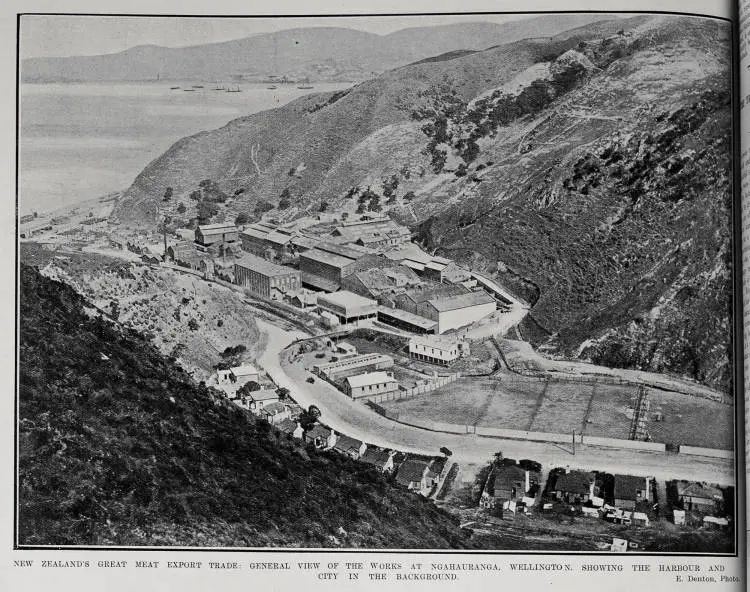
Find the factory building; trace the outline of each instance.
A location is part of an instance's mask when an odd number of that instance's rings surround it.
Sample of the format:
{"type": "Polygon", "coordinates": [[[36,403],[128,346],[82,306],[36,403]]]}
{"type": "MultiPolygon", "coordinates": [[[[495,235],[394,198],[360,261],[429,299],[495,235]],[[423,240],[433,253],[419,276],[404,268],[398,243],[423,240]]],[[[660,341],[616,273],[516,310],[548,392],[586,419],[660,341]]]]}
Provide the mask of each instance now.
{"type": "Polygon", "coordinates": [[[301,285],[299,271],[284,266],[278,265],[251,254],[247,254],[234,264],[235,283],[240,286],[245,287],[264,297],[272,299],[281,299],[283,295],[300,289],[301,285]]]}

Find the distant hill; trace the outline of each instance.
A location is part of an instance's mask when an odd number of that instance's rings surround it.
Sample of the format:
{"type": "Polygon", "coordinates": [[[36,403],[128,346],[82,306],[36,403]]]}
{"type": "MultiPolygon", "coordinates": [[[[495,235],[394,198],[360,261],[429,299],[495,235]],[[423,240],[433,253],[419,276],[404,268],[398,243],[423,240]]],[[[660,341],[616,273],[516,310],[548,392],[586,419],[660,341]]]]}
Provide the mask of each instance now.
{"type": "Polygon", "coordinates": [[[169,215],[176,224],[195,224],[199,182],[210,178],[228,195],[210,212],[212,221],[232,220],[243,211],[253,217],[259,203],[272,209],[265,215],[283,220],[317,211],[324,201],[329,210],[353,210],[368,188],[383,199],[366,201],[363,206],[381,208],[412,227],[427,247],[493,276],[535,305],[518,334],[548,352],[604,364],[680,374],[729,391],[731,383],[731,180],[730,37],[727,23],[708,19],[646,15],[589,24],[549,38],[518,41],[475,52],[460,52],[397,68],[342,92],[305,96],[281,108],[234,120],[221,128],[182,139],[144,169],[116,207],[112,220],[127,228],[154,228],[160,215],[169,215]],[[176,196],[167,204],[160,200],[168,186],[176,196]]]}
{"type": "Polygon", "coordinates": [[[357,30],[334,27],[315,27],[286,30],[225,42],[180,48],[170,48],[153,45],[137,46],[118,53],[105,55],[23,59],[21,65],[21,77],[24,82],[65,81],[130,81],[162,79],[226,82],[240,80],[262,80],[271,75],[314,81],[362,80],[387,70],[438,54],[467,49],[479,50],[529,37],[550,36],[580,25],[607,18],[603,15],[542,15],[505,24],[481,22],[410,28],[382,36],[357,30]]]}
{"type": "Polygon", "coordinates": [[[198,384],[136,332],[119,328],[103,318],[69,286],[44,277],[23,263],[20,275],[19,473],[19,542],[23,545],[149,545],[274,547],[463,548],[473,543],[459,530],[456,520],[420,496],[389,484],[382,476],[366,466],[333,453],[318,453],[278,434],[273,428],[231,403],[216,391],[198,384]]]}

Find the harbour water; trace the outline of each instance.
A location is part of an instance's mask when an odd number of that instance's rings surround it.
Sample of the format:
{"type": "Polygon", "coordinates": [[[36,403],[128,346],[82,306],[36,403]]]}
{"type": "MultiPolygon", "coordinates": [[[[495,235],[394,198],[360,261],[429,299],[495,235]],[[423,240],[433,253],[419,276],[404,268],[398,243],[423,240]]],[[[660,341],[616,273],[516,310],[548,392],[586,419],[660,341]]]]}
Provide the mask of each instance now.
{"type": "Polygon", "coordinates": [[[19,183],[19,213],[44,212],[127,188],[142,169],[181,137],[222,126],[232,119],[283,105],[305,94],[348,88],[349,83],[315,84],[313,90],[298,89],[296,85],[280,84],[274,89],[268,89],[266,84],[239,84],[234,83],[157,81],[149,83],[109,83],[21,84],[20,94],[19,183]],[[240,88],[242,92],[214,90],[217,86],[235,89],[240,88]],[[194,84],[203,85],[191,92],[182,91],[194,84]]]}

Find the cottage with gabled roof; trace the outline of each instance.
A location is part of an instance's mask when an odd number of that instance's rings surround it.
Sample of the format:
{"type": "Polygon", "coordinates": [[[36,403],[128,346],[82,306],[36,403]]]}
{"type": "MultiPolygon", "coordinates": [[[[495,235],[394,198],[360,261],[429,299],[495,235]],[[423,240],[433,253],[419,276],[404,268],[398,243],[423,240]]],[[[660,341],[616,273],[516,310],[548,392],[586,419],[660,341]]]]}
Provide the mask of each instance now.
{"type": "Polygon", "coordinates": [[[279,397],[274,389],[261,389],[256,391],[252,391],[245,396],[245,402],[250,410],[258,414],[268,405],[272,405],[279,402],[279,397]]]}
{"type": "Polygon", "coordinates": [[[334,450],[350,457],[356,460],[360,458],[365,453],[367,446],[364,442],[344,435],[339,435],[333,449],[334,450]]]}
{"type": "Polygon", "coordinates": [[[411,458],[407,458],[401,465],[396,474],[396,482],[408,488],[409,490],[416,491],[424,495],[428,493],[433,484],[433,480],[428,476],[429,470],[429,461],[423,459],[411,458]]]}
{"type": "Polygon", "coordinates": [[[693,510],[708,513],[721,509],[723,505],[723,492],[717,487],[704,483],[681,480],[676,482],[676,486],[678,501],[683,509],[689,511],[693,510]]]}
{"type": "Polygon", "coordinates": [[[263,406],[258,415],[273,425],[285,419],[290,419],[291,416],[289,408],[282,403],[277,401],[263,406]]]}
{"type": "Polygon", "coordinates": [[[285,418],[273,425],[282,433],[293,435],[292,436],[296,439],[303,439],[304,431],[299,422],[296,422],[289,418],[285,418]]]}
{"type": "Polygon", "coordinates": [[[394,468],[394,464],[393,459],[395,454],[394,451],[385,450],[370,446],[360,458],[361,461],[384,473],[392,472],[394,468]]]}
{"type": "Polygon", "coordinates": [[[595,483],[595,476],[593,473],[567,469],[566,467],[565,472],[558,475],[555,482],[553,491],[556,499],[570,503],[584,503],[588,501],[598,493],[595,483]]]}
{"type": "Polygon", "coordinates": [[[614,475],[614,490],[615,506],[619,508],[624,508],[630,510],[634,509],[639,502],[646,501],[650,501],[650,479],[646,477],[642,477],[627,475],[614,475]]]}
{"type": "Polygon", "coordinates": [[[303,438],[305,442],[313,444],[317,449],[328,450],[334,446],[338,437],[336,433],[331,429],[320,424],[316,424],[306,431],[303,438]]]}

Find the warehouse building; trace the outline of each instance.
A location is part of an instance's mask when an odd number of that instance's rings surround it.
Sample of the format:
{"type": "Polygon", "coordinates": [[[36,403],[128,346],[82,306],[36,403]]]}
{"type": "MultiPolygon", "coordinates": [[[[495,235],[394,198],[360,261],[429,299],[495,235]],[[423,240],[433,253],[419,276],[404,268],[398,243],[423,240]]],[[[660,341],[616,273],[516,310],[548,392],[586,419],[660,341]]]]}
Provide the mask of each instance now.
{"type": "Polygon", "coordinates": [[[221,223],[217,224],[203,225],[197,227],[195,233],[195,242],[202,246],[207,247],[219,243],[233,243],[238,241],[238,229],[234,224],[221,223]]]}
{"type": "Polygon", "coordinates": [[[410,241],[411,235],[407,228],[396,223],[388,217],[344,222],[331,233],[337,242],[348,243],[354,243],[380,251],[400,246],[410,241]]]}
{"type": "Polygon", "coordinates": [[[299,271],[273,263],[251,254],[247,254],[234,264],[235,283],[240,286],[245,287],[266,298],[275,299],[281,299],[287,293],[300,290],[301,284],[299,271]]]}
{"type": "Polygon", "coordinates": [[[377,265],[375,260],[365,257],[372,254],[372,250],[354,245],[338,245],[330,243],[320,243],[315,247],[299,254],[299,260],[302,282],[310,287],[328,292],[333,292],[340,289],[343,278],[351,273],[377,265]]]}
{"type": "Polygon", "coordinates": [[[243,250],[245,251],[267,259],[280,258],[291,253],[293,234],[290,230],[283,228],[279,228],[272,224],[265,222],[259,222],[246,227],[239,235],[243,250]]]}
{"type": "Polygon", "coordinates": [[[437,321],[437,333],[441,334],[453,329],[464,327],[493,313],[496,309],[496,300],[484,291],[479,291],[445,297],[439,297],[428,301],[426,306],[422,310],[424,316],[437,321]]]}
{"type": "Polygon", "coordinates": [[[344,391],[353,399],[358,399],[383,395],[390,393],[397,392],[399,388],[398,382],[391,373],[381,371],[357,375],[347,377],[344,381],[344,391]]]}
{"type": "Polygon", "coordinates": [[[431,334],[436,332],[438,322],[400,309],[381,306],[378,309],[378,321],[392,326],[396,328],[419,334],[431,334]]]}
{"type": "Polygon", "coordinates": [[[324,363],[313,366],[313,372],[332,381],[348,376],[359,374],[367,371],[384,370],[393,367],[394,361],[392,357],[384,354],[372,353],[352,356],[332,362],[324,363]]]}
{"type": "Polygon", "coordinates": [[[340,291],[332,293],[318,296],[318,306],[319,312],[327,312],[334,315],[341,324],[345,324],[376,317],[378,305],[376,301],[369,299],[347,291],[340,291]]]}

